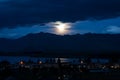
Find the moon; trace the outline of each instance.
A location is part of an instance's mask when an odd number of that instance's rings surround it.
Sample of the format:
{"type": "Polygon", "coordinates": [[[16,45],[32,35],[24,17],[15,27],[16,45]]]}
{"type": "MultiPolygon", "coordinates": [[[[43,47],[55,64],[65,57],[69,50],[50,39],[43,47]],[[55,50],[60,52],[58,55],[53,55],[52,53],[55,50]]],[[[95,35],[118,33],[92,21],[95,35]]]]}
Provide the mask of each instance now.
{"type": "Polygon", "coordinates": [[[56,22],[54,22],[53,26],[54,26],[56,34],[64,35],[65,34],[69,33],[69,28],[71,28],[71,24],[69,23],[65,23],[58,21],[56,22]]]}

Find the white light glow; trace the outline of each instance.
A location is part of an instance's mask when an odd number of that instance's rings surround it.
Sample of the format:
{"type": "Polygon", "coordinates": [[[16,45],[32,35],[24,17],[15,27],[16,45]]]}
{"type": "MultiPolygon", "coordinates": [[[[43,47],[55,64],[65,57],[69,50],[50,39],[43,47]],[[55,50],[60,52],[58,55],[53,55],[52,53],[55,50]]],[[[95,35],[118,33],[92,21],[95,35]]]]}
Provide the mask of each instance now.
{"type": "Polygon", "coordinates": [[[70,32],[69,28],[70,29],[72,25],[71,23],[64,23],[60,21],[56,21],[58,22],[52,22],[51,24],[54,28],[55,33],[61,35],[63,35],[69,33],[70,32]]]}

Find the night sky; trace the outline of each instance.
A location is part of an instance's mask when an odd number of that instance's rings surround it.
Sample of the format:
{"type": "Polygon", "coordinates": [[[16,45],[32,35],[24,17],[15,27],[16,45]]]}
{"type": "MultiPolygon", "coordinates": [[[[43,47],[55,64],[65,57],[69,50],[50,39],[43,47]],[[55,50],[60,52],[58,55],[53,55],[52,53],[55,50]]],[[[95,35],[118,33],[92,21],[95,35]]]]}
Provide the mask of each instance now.
{"type": "Polygon", "coordinates": [[[0,0],[0,38],[18,38],[28,34],[31,33],[47,32],[50,33],[58,34],[59,33],[55,31],[55,26],[57,22],[64,24],[69,24],[69,28],[68,26],[64,26],[68,28],[64,28],[69,32],[63,33],[66,34],[74,34],[78,33],[82,34],[90,32],[91,33],[108,33],[113,34],[120,33],[120,0],[0,0]]]}

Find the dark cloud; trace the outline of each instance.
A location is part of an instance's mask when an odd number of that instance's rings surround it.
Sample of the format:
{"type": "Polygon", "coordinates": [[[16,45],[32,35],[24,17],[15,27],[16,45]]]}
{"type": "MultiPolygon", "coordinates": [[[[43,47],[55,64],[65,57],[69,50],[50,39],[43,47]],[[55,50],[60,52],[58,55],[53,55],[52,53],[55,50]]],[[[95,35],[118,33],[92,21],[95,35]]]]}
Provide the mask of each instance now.
{"type": "Polygon", "coordinates": [[[7,0],[3,2],[3,0],[0,0],[0,26],[1,28],[6,26],[13,27],[19,25],[30,25],[44,23],[52,21],[68,21],[68,22],[81,20],[94,19],[103,19],[116,17],[120,16],[120,0],[7,0]]]}

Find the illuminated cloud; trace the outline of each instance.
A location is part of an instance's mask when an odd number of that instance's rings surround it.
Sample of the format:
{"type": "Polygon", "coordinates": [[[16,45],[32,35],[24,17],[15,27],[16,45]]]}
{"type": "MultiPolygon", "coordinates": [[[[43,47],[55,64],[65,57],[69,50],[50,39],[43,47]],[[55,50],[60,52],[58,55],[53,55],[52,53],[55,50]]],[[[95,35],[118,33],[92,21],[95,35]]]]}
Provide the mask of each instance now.
{"type": "Polygon", "coordinates": [[[116,26],[110,26],[107,28],[107,32],[110,33],[120,33],[120,27],[116,26]]]}
{"type": "Polygon", "coordinates": [[[0,38],[19,38],[29,34],[34,33],[32,34],[43,32],[50,32],[49,27],[45,26],[37,25],[33,25],[35,26],[30,26],[20,27],[20,26],[16,28],[5,28],[0,30],[0,38]]]}
{"type": "Polygon", "coordinates": [[[35,34],[34,33],[46,32],[44,33],[48,32],[46,33],[53,33],[59,35],[64,35],[68,34],[72,35],[78,33],[82,34],[89,33],[103,33],[101,34],[106,33],[120,33],[120,28],[119,30],[120,22],[120,16],[119,18],[109,19],[103,20],[97,21],[99,20],[89,20],[81,21],[77,21],[73,23],[74,22],[70,23],[72,22],[64,22],[60,21],[54,22],[49,22],[42,25],[37,24],[35,25],[18,26],[13,28],[4,28],[0,30],[0,38],[18,38],[26,35],[31,33],[35,34]],[[61,25],[62,27],[62,28],[60,27],[61,25]],[[115,25],[113,26],[110,25],[115,25]]]}
{"type": "Polygon", "coordinates": [[[51,22],[47,24],[48,26],[53,27],[53,33],[61,35],[70,34],[71,31],[70,30],[71,26],[72,28],[72,23],[66,22],[57,21],[55,22],[51,22]]]}

